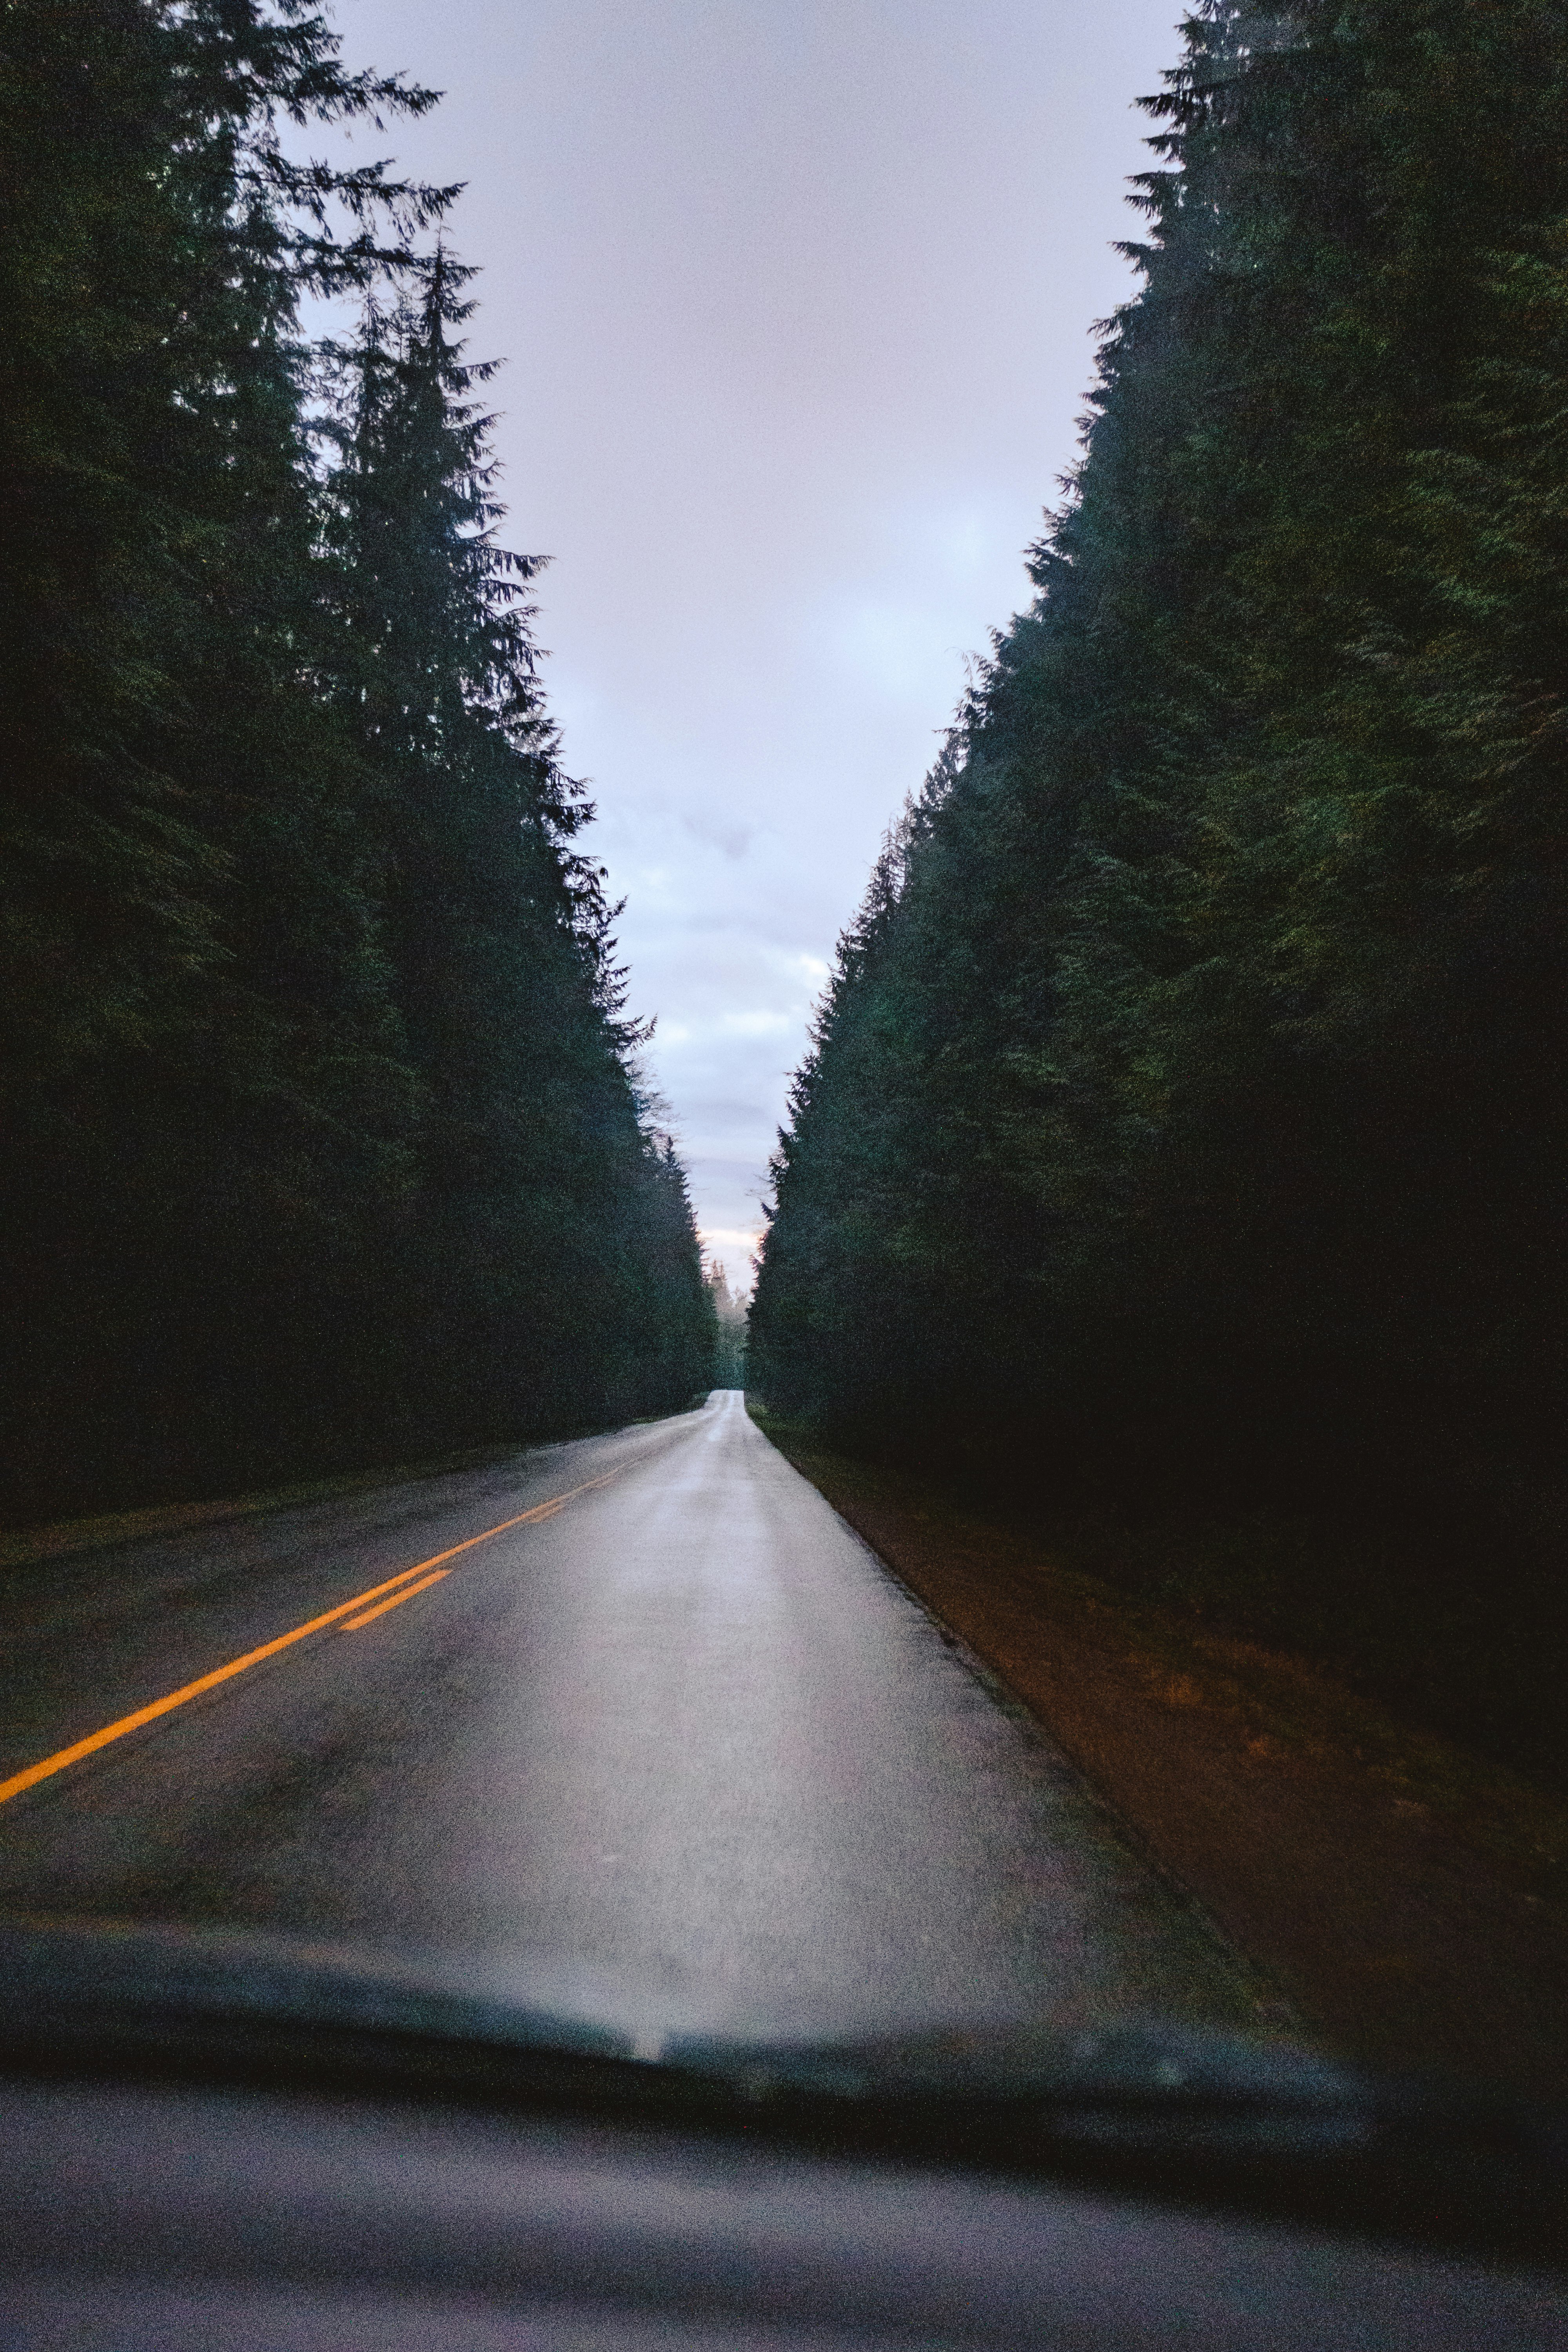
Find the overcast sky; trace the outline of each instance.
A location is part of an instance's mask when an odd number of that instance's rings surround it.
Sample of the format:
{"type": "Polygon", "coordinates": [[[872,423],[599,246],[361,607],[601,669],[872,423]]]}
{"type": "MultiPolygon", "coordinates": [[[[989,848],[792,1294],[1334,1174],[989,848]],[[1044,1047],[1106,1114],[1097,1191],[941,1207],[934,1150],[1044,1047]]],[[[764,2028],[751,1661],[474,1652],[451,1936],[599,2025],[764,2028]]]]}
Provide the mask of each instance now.
{"type": "Polygon", "coordinates": [[[1098,320],[1131,289],[1112,240],[1137,232],[1122,200],[1150,125],[1131,107],[1175,58],[1180,0],[337,0],[347,63],[405,69],[447,92],[437,111],[384,143],[419,174],[467,183],[451,240],[482,271],[469,355],[508,360],[494,388],[512,546],[554,559],[540,584],[546,684],[572,772],[590,779],[600,814],[591,840],[627,904],[619,929],[637,1013],[658,1015],[651,1071],[668,1103],[709,1251],[745,1276],[774,1134],[837,934],[855,908],[884,830],[927,771],[963,685],[964,663],[1028,596],[1021,556],[1072,457],[1098,320]]]}

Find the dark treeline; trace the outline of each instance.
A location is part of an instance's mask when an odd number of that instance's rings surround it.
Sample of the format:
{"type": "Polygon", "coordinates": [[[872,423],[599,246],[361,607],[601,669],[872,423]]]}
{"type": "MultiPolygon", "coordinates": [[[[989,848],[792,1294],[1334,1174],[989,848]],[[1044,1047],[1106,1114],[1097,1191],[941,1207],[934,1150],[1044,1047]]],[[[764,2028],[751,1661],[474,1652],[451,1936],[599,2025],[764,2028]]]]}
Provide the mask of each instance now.
{"type": "Polygon", "coordinates": [[[298,0],[14,0],[0,15],[4,482],[0,712],[4,845],[4,1503],[15,1514],[197,1492],[286,1469],[420,1455],[679,1405],[707,1384],[714,1335],[682,1172],[641,1104],[599,871],[574,844],[589,809],[566,777],[535,678],[528,563],[502,551],[479,370],[462,361],[463,278],[437,235],[452,192],[398,183],[388,167],[300,162],[310,130],[425,110],[431,93],[341,69],[335,38],[298,0]],[[332,341],[302,322],[358,311],[359,328],[332,341]]]}
{"type": "Polygon", "coordinates": [[[744,1388],[746,1380],[748,1300],[745,1293],[730,1289],[724,1263],[716,1261],[708,1274],[708,1286],[712,1302],[718,1335],[713,1377],[715,1385],[733,1389],[744,1388]]]}
{"type": "Polygon", "coordinates": [[[1037,599],[997,640],[935,772],[892,837],[841,953],[776,1163],[777,1196],[752,1320],[752,1381],[774,1405],[873,1443],[1014,1475],[1113,1563],[1203,1597],[1205,1577],[1233,1616],[1373,1663],[1444,1716],[1534,1754],[1559,1752],[1564,1536],[1564,782],[1568,746],[1568,9],[1539,0],[1205,0],[1153,113],[1159,164],[1140,182],[1142,290],[1109,324],[1079,467],[1031,562],[1037,599]]]}

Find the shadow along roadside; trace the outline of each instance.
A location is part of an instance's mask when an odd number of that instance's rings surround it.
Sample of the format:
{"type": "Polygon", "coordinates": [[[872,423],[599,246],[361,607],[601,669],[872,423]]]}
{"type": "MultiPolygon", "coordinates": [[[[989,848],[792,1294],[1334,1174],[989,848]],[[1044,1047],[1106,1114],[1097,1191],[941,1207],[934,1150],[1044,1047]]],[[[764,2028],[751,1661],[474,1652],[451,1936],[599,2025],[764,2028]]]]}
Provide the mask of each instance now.
{"type": "Polygon", "coordinates": [[[1237,1946],[1277,1979],[1307,2024],[1343,2053],[1386,2069],[1434,2068],[1568,2096],[1568,1801],[1403,1720],[1299,1657],[1214,1632],[1063,1564],[1045,1542],[897,1469],[837,1454],[812,1433],[750,1404],[757,1424],[921,1600],[997,1674],[1095,1785],[1154,1864],[1194,1895],[1237,1946]]]}

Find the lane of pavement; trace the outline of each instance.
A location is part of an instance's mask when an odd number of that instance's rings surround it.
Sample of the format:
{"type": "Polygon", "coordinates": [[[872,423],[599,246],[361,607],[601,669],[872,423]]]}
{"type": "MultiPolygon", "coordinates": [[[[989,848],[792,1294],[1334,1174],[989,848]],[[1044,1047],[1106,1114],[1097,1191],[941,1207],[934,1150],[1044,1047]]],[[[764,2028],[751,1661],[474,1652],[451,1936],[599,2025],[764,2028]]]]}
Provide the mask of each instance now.
{"type": "Polygon", "coordinates": [[[521,1455],[514,1463],[378,1490],[12,1575],[0,1590],[0,1782],[257,1651],[270,1652],[0,1804],[0,1903],[5,1909],[257,1926],[378,1943],[549,1954],[649,1980],[700,1986],[728,2011],[887,2025],[963,2019],[1087,2021],[1134,2011],[1236,2024],[1255,2017],[1255,1987],[1194,1914],[1133,1856],[1071,1768],[1000,1697],[747,1418],[739,1391],[716,1391],[700,1412],[521,1455]]]}
{"type": "Polygon", "coordinates": [[[579,1442],[535,1448],[485,1469],[410,1480],[175,1534],[0,1571],[0,1785],[43,1759],[216,1667],[289,1633],[312,1618],[513,1517],[544,1506],[589,1478],[624,1470],[679,1441],[688,1417],[579,1442]]]}

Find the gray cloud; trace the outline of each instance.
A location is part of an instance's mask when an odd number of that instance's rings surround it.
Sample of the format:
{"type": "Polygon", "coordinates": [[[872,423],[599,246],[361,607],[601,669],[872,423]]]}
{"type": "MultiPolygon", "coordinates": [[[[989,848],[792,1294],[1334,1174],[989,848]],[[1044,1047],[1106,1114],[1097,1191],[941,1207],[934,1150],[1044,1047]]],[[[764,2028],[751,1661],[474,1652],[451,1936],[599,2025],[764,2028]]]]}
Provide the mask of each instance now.
{"type": "Polygon", "coordinates": [[[387,144],[431,177],[467,179],[453,239],[483,270],[472,350],[510,361],[495,387],[513,544],[554,557],[540,586],[548,684],[573,772],[588,776],[601,812],[594,841],[627,907],[620,929],[637,1011],[660,1014],[651,1061],[689,1158],[700,1221],[734,1272],[816,996],[886,826],[929,765],[963,684],[964,660],[1026,595],[1021,554],[1070,458],[1091,361],[1090,326],[1131,289],[1110,241],[1130,233],[1123,183],[1148,162],[1132,101],[1175,56],[1175,0],[342,0],[337,13],[350,62],[404,66],[448,94],[426,123],[398,127],[387,144]]]}

